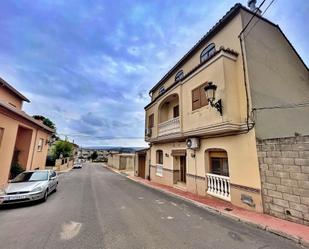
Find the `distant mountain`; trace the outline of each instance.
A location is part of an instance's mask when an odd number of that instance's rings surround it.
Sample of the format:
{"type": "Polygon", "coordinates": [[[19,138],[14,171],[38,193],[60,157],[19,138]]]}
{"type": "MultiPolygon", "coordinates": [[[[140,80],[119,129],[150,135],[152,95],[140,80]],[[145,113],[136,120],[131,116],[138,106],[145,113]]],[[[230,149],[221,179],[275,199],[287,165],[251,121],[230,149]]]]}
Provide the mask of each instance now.
{"type": "Polygon", "coordinates": [[[88,147],[82,147],[82,149],[93,150],[105,150],[118,151],[124,153],[133,153],[139,150],[146,149],[145,147],[125,147],[109,146],[90,146],[88,147]]]}

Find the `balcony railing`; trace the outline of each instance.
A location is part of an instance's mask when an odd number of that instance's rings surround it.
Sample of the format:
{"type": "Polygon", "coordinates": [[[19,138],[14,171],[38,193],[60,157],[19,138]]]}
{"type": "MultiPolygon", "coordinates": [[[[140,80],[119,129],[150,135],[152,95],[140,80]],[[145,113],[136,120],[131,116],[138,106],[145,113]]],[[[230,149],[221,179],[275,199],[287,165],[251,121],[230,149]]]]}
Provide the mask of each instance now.
{"type": "Polygon", "coordinates": [[[177,118],[174,118],[159,124],[158,127],[158,135],[160,136],[167,135],[175,133],[180,132],[180,122],[179,117],[175,117],[177,118]]]}
{"type": "Polygon", "coordinates": [[[206,174],[208,186],[207,191],[208,194],[225,200],[230,201],[231,200],[230,195],[230,179],[229,177],[213,174],[208,173],[206,174]]]}

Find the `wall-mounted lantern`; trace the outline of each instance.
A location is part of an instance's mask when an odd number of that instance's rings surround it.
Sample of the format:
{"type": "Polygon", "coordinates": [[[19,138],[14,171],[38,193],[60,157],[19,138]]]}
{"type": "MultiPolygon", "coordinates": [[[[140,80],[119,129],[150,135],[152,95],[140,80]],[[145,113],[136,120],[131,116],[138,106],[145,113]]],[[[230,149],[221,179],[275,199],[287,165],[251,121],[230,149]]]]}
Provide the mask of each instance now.
{"type": "Polygon", "coordinates": [[[208,82],[208,83],[204,88],[206,96],[206,98],[212,107],[216,108],[216,109],[220,114],[222,117],[222,103],[220,98],[217,102],[213,102],[215,101],[215,93],[217,88],[218,87],[211,82],[208,82]]]}

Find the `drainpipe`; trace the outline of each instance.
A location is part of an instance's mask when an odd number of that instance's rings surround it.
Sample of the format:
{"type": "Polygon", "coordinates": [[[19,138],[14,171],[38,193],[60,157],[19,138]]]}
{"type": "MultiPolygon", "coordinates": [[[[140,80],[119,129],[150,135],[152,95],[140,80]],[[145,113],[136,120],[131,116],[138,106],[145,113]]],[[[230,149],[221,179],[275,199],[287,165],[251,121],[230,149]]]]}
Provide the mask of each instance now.
{"type": "Polygon", "coordinates": [[[33,165],[33,160],[36,146],[36,142],[38,133],[38,129],[36,129],[36,133],[35,138],[33,149],[31,161],[30,168],[31,170],[33,165]]]}
{"type": "Polygon", "coordinates": [[[148,165],[149,163],[148,167],[149,165],[148,174],[148,179],[150,182],[151,178],[151,147],[152,147],[150,143],[149,154],[149,158],[148,163],[149,161],[148,165]]]}

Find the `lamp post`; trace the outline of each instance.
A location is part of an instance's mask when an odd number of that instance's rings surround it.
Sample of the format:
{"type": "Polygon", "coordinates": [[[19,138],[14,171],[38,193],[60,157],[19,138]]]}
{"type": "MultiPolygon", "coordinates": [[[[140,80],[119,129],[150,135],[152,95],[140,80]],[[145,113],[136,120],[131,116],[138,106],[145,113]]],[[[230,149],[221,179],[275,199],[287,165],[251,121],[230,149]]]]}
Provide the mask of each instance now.
{"type": "Polygon", "coordinates": [[[214,82],[208,82],[208,83],[204,88],[205,93],[206,97],[207,100],[212,107],[216,108],[216,109],[220,114],[222,117],[222,102],[220,98],[216,103],[215,100],[215,95],[217,88],[217,86],[212,83],[214,82]]]}

